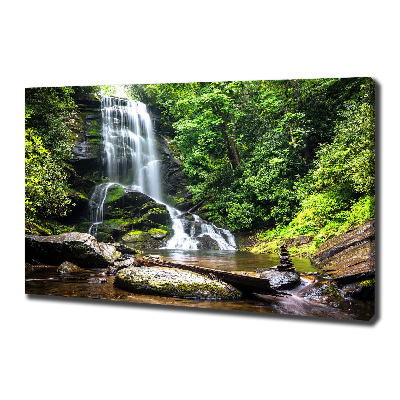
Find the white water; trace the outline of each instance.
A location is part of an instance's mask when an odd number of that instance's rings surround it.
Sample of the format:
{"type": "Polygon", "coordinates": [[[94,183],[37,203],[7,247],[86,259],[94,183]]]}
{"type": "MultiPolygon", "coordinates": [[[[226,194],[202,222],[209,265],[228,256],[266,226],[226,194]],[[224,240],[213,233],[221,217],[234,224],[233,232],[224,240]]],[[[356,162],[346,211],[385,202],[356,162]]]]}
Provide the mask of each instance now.
{"type": "Polygon", "coordinates": [[[91,225],[88,232],[96,236],[98,226],[102,223],[104,203],[110,186],[120,185],[125,188],[142,192],[159,203],[166,205],[172,221],[173,237],[167,242],[165,249],[197,250],[201,246],[202,238],[207,239],[221,250],[235,250],[236,246],[233,235],[228,231],[201,220],[197,215],[193,215],[195,220],[191,221],[183,217],[179,218],[180,212],[163,201],[160,176],[160,165],[157,155],[152,123],[145,104],[137,101],[131,101],[119,98],[103,96],[101,100],[102,112],[102,136],[104,149],[103,158],[103,168],[105,176],[110,181],[96,186],[89,203],[91,225]]]}

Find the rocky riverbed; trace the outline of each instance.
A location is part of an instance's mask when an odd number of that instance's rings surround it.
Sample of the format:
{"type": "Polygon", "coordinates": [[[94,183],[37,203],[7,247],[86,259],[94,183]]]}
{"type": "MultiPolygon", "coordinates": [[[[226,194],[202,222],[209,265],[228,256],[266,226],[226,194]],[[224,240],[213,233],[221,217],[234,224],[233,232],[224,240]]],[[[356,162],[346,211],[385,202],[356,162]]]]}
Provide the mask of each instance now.
{"type": "MultiPolygon", "coordinates": [[[[279,271],[275,270],[258,272],[239,271],[235,273],[253,277],[266,278],[271,288],[282,290],[287,294],[279,297],[258,294],[256,289],[251,293],[244,293],[244,298],[239,289],[210,274],[201,274],[191,271],[177,270],[170,267],[151,266],[151,256],[146,263],[140,262],[145,258],[127,245],[99,243],[92,235],[74,232],[55,236],[26,236],[26,294],[46,294],[73,297],[83,297],[130,301],[170,304],[194,307],[238,309],[253,311],[350,319],[370,319],[374,313],[374,285],[365,283],[373,279],[372,269],[366,275],[358,275],[351,281],[338,279],[330,263],[330,270],[322,269],[318,274],[293,271],[279,271]]],[[[336,248],[341,250],[328,255],[332,257],[354,246],[358,249],[361,243],[366,243],[371,226],[366,230],[360,229],[360,241],[348,240],[350,235],[335,240],[336,248]]],[[[321,254],[326,254],[327,246],[321,249],[321,254]]],[[[325,260],[329,258],[316,254],[319,258],[325,260]]]]}

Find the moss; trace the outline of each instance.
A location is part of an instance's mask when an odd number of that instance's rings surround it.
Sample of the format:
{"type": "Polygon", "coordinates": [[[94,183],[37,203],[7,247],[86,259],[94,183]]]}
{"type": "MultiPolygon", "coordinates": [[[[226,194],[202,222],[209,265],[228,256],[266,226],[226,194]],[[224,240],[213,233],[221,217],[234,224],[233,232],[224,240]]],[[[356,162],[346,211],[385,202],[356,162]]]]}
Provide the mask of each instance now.
{"type": "Polygon", "coordinates": [[[42,235],[46,236],[51,235],[56,235],[64,233],[71,232],[75,231],[75,227],[71,226],[65,225],[57,221],[48,219],[39,219],[35,222],[32,222],[29,227],[27,225],[25,229],[27,234],[42,235]]]}
{"type": "Polygon", "coordinates": [[[161,234],[166,235],[168,232],[166,230],[154,228],[151,228],[148,232],[149,234],[154,235],[161,234]]]}
{"type": "Polygon", "coordinates": [[[130,220],[120,218],[118,219],[107,219],[103,221],[103,224],[105,224],[111,227],[111,228],[124,227],[128,226],[132,224],[132,221],[130,220]]]}
{"type": "Polygon", "coordinates": [[[127,233],[127,234],[122,237],[122,240],[126,242],[142,242],[148,239],[149,237],[149,235],[145,232],[138,230],[134,230],[127,233]]]}
{"type": "Polygon", "coordinates": [[[78,199],[88,201],[89,199],[90,198],[86,195],[76,190],[71,190],[69,193],[69,195],[73,200],[78,199]]]}
{"type": "Polygon", "coordinates": [[[283,241],[280,239],[273,239],[275,240],[265,241],[261,241],[257,242],[254,246],[248,248],[252,253],[261,254],[268,253],[279,254],[279,246],[283,244],[283,241]]]}
{"type": "Polygon", "coordinates": [[[368,279],[370,280],[365,280],[360,282],[359,284],[364,287],[369,288],[374,288],[375,286],[375,279],[368,279]]]}
{"type": "Polygon", "coordinates": [[[100,121],[96,120],[91,120],[90,123],[90,127],[87,133],[88,136],[93,137],[101,137],[101,125],[100,121]]]}
{"type": "Polygon", "coordinates": [[[190,273],[179,271],[180,277],[175,275],[174,269],[163,269],[147,267],[137,268],[126,268],[119,271],[114,280],[114,285],[134,292],[154,294],[166,296],[186,298],[211,299],[215,300],[224,299],[236,299],[240,297],[241,293],[229,285],[215,281],[211,281],[207,278],[203,278],[199,282],[197,274],[192,274],[193,278],[189,277],[190,281],[185,281],[190,273]]]}
{"type": "Polygon", "coordinates": [[[89,229],[90,225],[90,223],[86,221],[75,224],[74,229],[75,231],[83,233],[87,233],[89,229]]]}
{"type": "Polygon", "coordinates": [[[149,215],[152,214],[168,214],[168,211],[165,209],[163,209],[156,207],[155,203],[148,203],[143,206],[142,205],[141,211],[144,212],[149,215]]]}
{"type": "Polygon", "coordinates": [[[113,186],[108,189],[107,196],[105,202],[106,203],[114,202],[115,201],[122,197],[124,194],[124,188],[121,186],[113,186]]]}

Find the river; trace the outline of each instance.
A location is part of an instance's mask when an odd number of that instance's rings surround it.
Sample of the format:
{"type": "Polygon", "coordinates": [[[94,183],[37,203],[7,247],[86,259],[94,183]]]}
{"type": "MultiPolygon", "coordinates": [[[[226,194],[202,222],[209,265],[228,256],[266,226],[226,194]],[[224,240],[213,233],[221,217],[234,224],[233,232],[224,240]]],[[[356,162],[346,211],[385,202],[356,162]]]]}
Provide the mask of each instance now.
{"type": "MultiPolygon", "coordinates": [[[[26,275],[26,293],[33,295],[44,295],[107,300],[173,306],[193,307],[207,309],[230,310],[316,317],[342,319],[352,319],[369,320],[374,311],[372,303],[353,300],[346,301],[341,309],[315,303],[309,300],[296,296],[296,293],[310,283],[310,278],[304,276],[300,285],[294,289],[288,292],[292,295],[283,297],[273,297],[258,295],[254,297],[231,301],[191,300],[133,293],[114,287],[113,283],[114,277],[105,275],[105,269],[96,269],[79,273],[61,274],[57,271],[57,267],[47,267],[38,269],[26,275]]],[[[257,268],[268,268],[279,263],[279,257],[274,255],[254,254],[246,252],[216,251],[153,250],[148,253],[162,256],[166,261],[211,267],[226,270],[232,270],[253,271],[257,268]]],[[[301,273],[316,271],[309,261],[310,260],[293,257],[292,260],[297,270],[301,273]]]]}

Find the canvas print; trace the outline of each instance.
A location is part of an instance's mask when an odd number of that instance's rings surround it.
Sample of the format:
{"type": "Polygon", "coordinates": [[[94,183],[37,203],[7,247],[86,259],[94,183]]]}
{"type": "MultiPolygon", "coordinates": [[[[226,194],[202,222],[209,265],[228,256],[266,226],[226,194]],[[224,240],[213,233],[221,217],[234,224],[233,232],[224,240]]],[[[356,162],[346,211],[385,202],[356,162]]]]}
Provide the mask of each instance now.
{"type": "Polygon", "coordinates": [[[27,294],[86,298],[150,304],[369,321],[375,313],[375,86],[371,77],[111,85],[79,87],[31,87],[25,91],[25,289],[27,294]]]}

